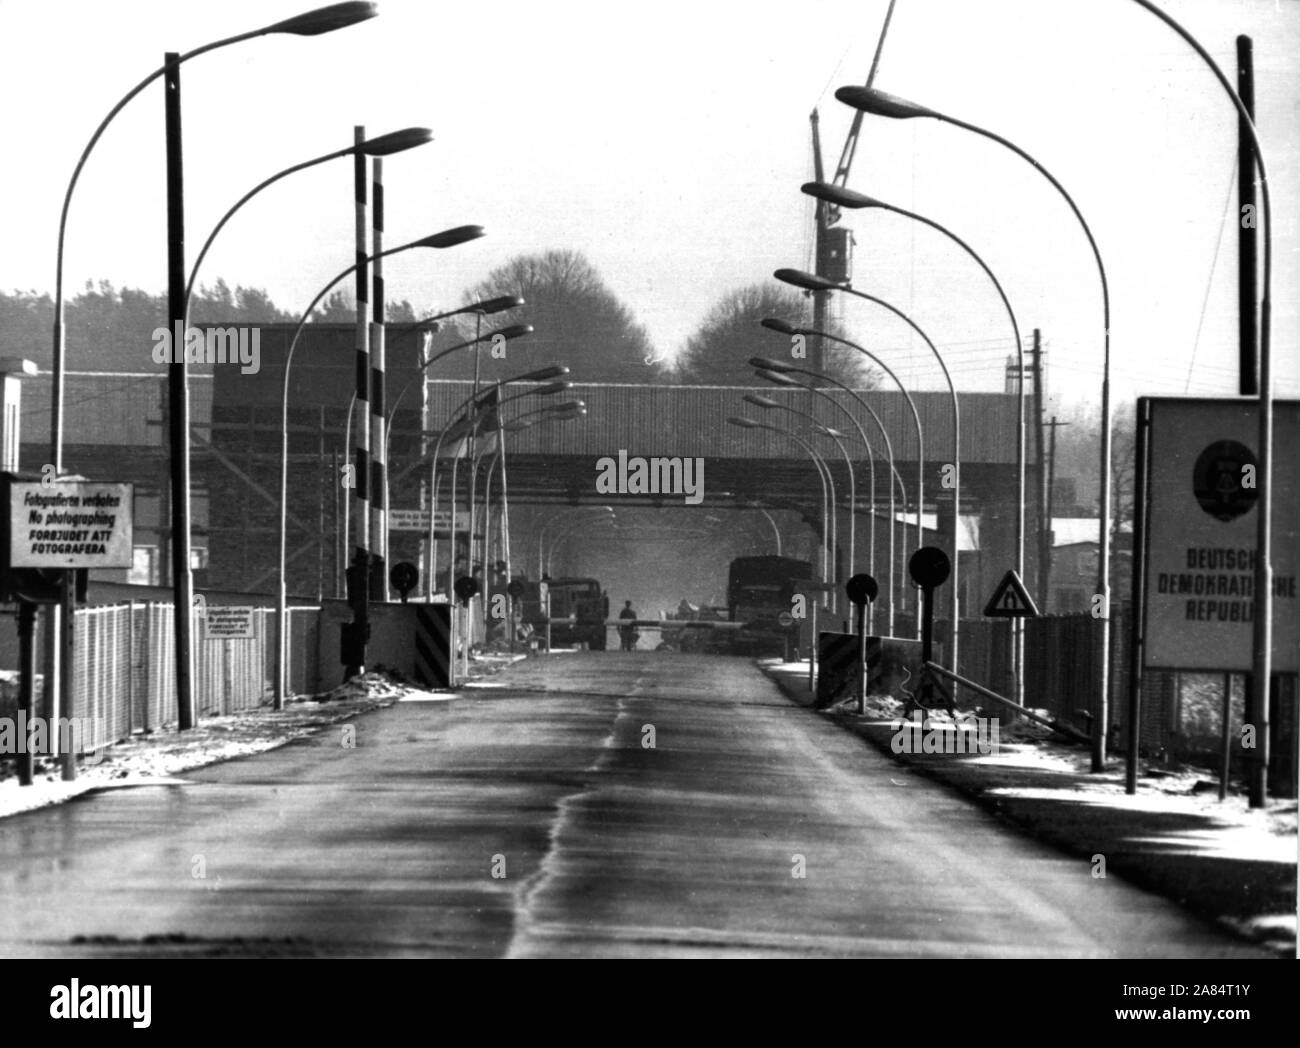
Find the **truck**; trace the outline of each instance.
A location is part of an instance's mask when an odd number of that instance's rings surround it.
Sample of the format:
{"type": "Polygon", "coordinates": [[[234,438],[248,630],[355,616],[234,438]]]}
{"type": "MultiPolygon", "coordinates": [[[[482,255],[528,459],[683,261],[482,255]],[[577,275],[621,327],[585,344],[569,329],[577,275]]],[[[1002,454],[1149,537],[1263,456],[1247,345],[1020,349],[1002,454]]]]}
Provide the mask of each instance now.
{"type": "Polygon", "coordinates": [[[729,565],[727,596],[729,621],[743,623],[743,628],[732,633],[732,649],[735,654],[777,655],[791,660],[798,648],[799,624],[792,616],[797,581],[811,578],[813,574],[811,562],[770,555],[736,558],[729,565]]]}
{"type": "MultiPolygon", "coordinates": [[[[556,646],[585,643],[590,651],[606,650],[606,623],[609,616],[609,599],[598,580],[589,578],[561,578],[545,580],[550,602],[551,643],[556,646]],[[567,622],[553,621],[566,618],[567,622]]],[[[545,633],[547,617],[538,582],[524,580],[521,598],[523,620],[532,626],[539,636],[545,633]]]]}

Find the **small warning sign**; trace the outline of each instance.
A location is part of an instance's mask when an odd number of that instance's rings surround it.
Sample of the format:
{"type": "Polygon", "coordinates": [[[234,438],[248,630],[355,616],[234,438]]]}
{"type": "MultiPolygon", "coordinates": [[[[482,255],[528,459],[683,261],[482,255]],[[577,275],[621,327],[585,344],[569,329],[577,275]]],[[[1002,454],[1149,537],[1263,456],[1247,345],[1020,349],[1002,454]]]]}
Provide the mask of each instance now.
{"type": "Polygon", "coordinates": [[[983,616],[998,618],[1025,618],[1038,617],[1039,611],[1013,568],[1006,573],[983,610],[983,616]]]}
{"type": "Polygon", "coordinates": [[[211,641],[220,640],[251,639],[255,638],[254,625],[254,608],[250,606],[215,606],[208,604],[204,612],[204,639],[211,641]]]}

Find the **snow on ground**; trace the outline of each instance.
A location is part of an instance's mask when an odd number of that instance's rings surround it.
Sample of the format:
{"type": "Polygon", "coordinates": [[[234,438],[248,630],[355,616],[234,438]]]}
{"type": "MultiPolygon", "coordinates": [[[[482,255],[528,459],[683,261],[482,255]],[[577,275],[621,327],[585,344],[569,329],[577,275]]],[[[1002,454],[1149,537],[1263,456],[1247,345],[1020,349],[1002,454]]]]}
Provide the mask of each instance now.
{"type": "MultiPolygon", "coordinates": [[[[96,762],[93,757],[79,762],[76,781],[64,782],[56,761],[38,760],[33,784],[25,787],[19,785],[15,760],[0,760],[0,817],[65,801],[94,790],[178,782],[179,773],[209,764],[266,751],[313,733],[322,728],[400,701],[450,701],[456,697],[451,691],[424,691],[381,673],[368,673],[320,695],[290,699],[282,712],[267,707],[226,716],[201,718],[196,726],[182,734],[173,726],[145,735],[140,733],[111,747],[96,762]]],[[[474,667],[473,672],[486,672],[486,668],[474,667]]]]}
{"type": "MultiPolygon", "coordinates": [[[[1092,773],[1090,747],[1064,741],[1045,727],[1026,720],[999,726],[999,744],[994,753],[894,753],[890,744],[904,716],[904,704],[886,695],[867,696],[865,714],[858,713],[856,698],[842,701],[823,712],[915,770],[947,783],[1046,841],[1078,854],[1106,853],[1116,871],[1205,915],[1215,917],[1283,953],[1296,954],[1297,801],[1272,798],[1264,809],[1251,809],[1240,782],[1231,781],[1227,799],[1219,802],[1217,773],[1203,768],[1141,762],[1136,794],[1126,794],[1124,758],[1110,758],[1104,773],[1092,773]]],[[[795,702],[809,704],[808,663],[760,662],[795,702]]],[[[957,730],[946,711],[935,711],[923,725],[948,734],[957,730]]],[[[972,715],[957,711],[968,725],[972,715]]]]}

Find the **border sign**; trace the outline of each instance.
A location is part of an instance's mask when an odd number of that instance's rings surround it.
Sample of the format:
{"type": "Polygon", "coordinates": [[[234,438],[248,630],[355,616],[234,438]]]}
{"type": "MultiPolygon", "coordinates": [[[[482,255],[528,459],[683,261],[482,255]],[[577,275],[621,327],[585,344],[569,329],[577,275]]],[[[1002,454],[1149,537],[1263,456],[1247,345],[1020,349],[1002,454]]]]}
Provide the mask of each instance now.
{"type": "Polygon", "coordinates": [[[10,486],[9,525],[10,542],[9,561],[12,567],[73,569],[130,568],[133,564],[133,486],[128,483],[77,481],[13,481],[10,486]]]}
{"type": "MultiPolygon", "coordinates": [[[[1142,502],[1137,508],[1136,539],[1140,556],[1142,667],[1148,669],[1250,672],[1252,665],[1257,488],[1254,474],[1258,436],[1258,404],[1252,400],[1161,398],[1139,398],[1138,413],[1142,502]]],[[[1300,603],[1297,599],[1297,578],[1300,573],[1300,477],[1281,454],[1273,466],[1273,670],[1282,673],[1300,671],[1300,603]]],[[[1277,449],[1300,447],[1300,401],[1275,401],[1274,444],[1277,449]]]]}

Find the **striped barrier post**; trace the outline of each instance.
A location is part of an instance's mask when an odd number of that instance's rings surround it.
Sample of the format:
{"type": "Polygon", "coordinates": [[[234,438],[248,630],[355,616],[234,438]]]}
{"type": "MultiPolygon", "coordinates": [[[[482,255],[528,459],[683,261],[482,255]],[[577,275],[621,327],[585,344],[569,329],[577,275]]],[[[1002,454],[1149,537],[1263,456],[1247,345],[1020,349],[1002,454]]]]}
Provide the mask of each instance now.
{"type": "Polygon", "coordinates": [[[371,204],[373,272],[370,337],[371,487],[370,491],[373,547],[372,568],[372,597],[385,602],[389,600],[389,585],[386,568],[388,549],[387,513],[388,509],[388,486],[386,465],[385,374],[385,297],[382,260],[384,223],[384,200],[382,180],[382,157],[372,159],[372,200],[371,204]]]}
{"type": "MultiPolygon", "coordinates": [[[[346,676],[350,678],[364,671],[370,583],[370,550],[371,538],[369,461],[370,457],[371,427],[362,423],[356,427],[357,435],[352,482],[355,516],[354,592],[348,594],[354,608],[355,645],[354,658],[346,658],[346,676]]],[[[356,321],[356,408],[363,413],[368,411],[370,392],[369,332],[366,240],[367,232],[367,191],[365,155],[359,149],[354,158],[356,321]]],[[[354,129],[354,140],[359,145],[365,141],[365,128],[357,125],[354,129]]]]}
{"type": "Polygon", "coordinates": [[[452,644],[452,608],[450,604],[412,604],[415,609],[415,675],[418,683],[426,687],[446,688],[452,686],[452,644]]]}

